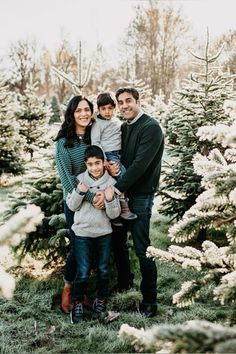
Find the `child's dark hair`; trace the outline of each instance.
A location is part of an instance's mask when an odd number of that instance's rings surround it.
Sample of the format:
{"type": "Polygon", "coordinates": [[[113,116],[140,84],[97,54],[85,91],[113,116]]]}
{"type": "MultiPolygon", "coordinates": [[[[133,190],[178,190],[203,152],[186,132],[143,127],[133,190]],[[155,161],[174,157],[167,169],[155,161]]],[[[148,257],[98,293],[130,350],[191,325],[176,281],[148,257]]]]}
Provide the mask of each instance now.
{"type": "Polygon", "coordinates": [[[99,146],[95,145],[90,145],[92,146],[87,147],[85,151],[84,158],[85,163],[90,157],[95,157],[102,160],[103,162],[105,159],[104,154],[102,150],[99,146]]]}
{"type": "Polygon", "coordinates": [[[97,97],[97,106],[98,108],[102,106],[104,106],[110,104],[114,107],[116,107],[115,98],[114,99],[110,92],[106,92],[102,93],[100,93],[97,97]]]}

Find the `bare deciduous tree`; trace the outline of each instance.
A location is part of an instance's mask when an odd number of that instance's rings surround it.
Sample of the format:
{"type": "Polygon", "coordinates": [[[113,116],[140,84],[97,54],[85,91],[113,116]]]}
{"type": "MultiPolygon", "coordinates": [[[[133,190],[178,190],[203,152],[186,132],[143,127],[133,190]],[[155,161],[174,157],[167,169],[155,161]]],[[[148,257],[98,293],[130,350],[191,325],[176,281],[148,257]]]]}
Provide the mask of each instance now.
{"type": "Polygon", "coordinates": [[[150,0],[147,7],[140,5],[136,8],[137,15],[131,23],[128,30],[126,40],[126,46],[129,59],[129,71],[137,77],[146,81],[150,86],[154,94],[162,92],[167,100],[173,90],[177,74],[177,63],[180,56],[181,46],[180,44],[183,39],[183,35],[187,32],[188,28],[180,10],[177,10],[156,0],[150,0]]]}
{"type": "Polygon", "coordinates": [[[37,50],[37,45],[35,40],[19,40],[11,44],[9,58],[12,65],[10,83],[10,88],[18,90],[21,95],[26,88],[27,83],[31,80],[33,81],[37,81],[39,72],[38,61],[36,56],[37,50]]]}
{"type": "MultiPolygon", "coordinates": [[[[58,47],[56,51],[55,58],[52,63],[54,67],[62,72],[72,74],[76,72],[77,66],[76,60],[76,56],[69,42],[66,38],[63,38],[61,43],[59,47],[58,47]]],[[[70,95],[71,93],[71,87],[67,84],[65,80],[61,79],[58,79],[58,77],[55,77],[55,92],[59,100],[59,102],[63,103],[70,95]]]]}

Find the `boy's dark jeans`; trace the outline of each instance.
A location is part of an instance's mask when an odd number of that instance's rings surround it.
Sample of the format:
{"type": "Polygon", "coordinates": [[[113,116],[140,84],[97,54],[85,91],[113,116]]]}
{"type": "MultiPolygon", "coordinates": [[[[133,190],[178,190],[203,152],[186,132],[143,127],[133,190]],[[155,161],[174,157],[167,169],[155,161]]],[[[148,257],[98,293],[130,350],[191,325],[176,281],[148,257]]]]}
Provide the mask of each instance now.
{"type": "Polygon", "coordinates": [[[127,232],[129,227],[132,237],[135,251],[139,261],[142,280],[141,281],[140,288],[143,298],[143,303],[152,305],[156,304],[157,288],[157,271],[155,262],[151,259],[146,257],[146,250],[150,243],[149,233],[151,213],[153,203],[154,195],[144,194],[129,194],[129,208],[139,217],[127,226],[125,224],[124,227],[114,227],[112,237],[112,245],[118,276],[118,286],[121,288],[127,288],[131,285],[132,277],[127,242],[127,232]]]}
{"type": "Polygon", "coordinates": [[[111,234],[101,236],[96,238],[88,237],[75,236],[74,247],[74,253],[77,267],[76,274],[73,286],[72,297],[72,301],[82,301],[87,291],[90,272],[92,261],[93,256],[95,256],[97,269],[97,286],[96,286],[98,298],[107,298],[109,291],[109,262],[111,239],[111,234]]]}

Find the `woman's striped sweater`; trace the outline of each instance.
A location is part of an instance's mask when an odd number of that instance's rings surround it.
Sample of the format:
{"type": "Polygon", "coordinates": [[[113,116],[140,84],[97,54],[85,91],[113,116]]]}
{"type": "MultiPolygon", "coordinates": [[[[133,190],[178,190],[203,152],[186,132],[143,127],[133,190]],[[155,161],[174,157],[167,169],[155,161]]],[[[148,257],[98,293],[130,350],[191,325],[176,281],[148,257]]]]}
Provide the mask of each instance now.
{"type": "MultiPolygon", "coordinates": [[[[67,195],[72,192],[76,185],[76,178],[79,174],[84,172],[86,170],[86,166],[84,160],[84,156],[85,150],[88,145],[84,142],[83,138],[74,141],[74,146],[70,148],[64,146],[65,142],[65,138],[60,138],[56,143],[56,147],[55,156],[56,164],[59,175],[63,188],[63,199],[66,200],[67,195]]],[[[91,202],[94,196],[92,193],[87,196],[86,194],[86,200],[91,202]]]]}

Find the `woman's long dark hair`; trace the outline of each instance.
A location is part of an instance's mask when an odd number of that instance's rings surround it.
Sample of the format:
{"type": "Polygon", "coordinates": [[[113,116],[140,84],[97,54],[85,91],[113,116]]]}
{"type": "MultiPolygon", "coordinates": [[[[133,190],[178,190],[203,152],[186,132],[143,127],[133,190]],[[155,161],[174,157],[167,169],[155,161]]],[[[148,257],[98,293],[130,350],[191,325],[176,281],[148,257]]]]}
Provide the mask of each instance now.
{"type": "MultiPolygon", "coordinates": [[[[92,115],[94,110],[93,103],[89,101],[86,97],[79,95],[80,96],[75,96],[69,101],[65,114],[65,119],[61,126],[61,127],[54,141],[56,141],[63,137],[65,138],[65,146],[68,147],[73,147],[75,142],[78,138],[76,134],[76,126],[74,117],[74,113],[79,103],[84,100],[88,103],[92,115]]],[[[90,124],[90,125],[86,127],[85,132],[84,138],[84,142],[90,145],[91,143],[91,128],[92,124],[90,124]]]]}

